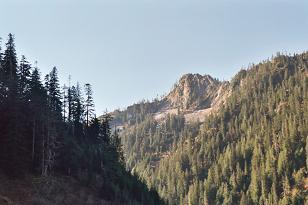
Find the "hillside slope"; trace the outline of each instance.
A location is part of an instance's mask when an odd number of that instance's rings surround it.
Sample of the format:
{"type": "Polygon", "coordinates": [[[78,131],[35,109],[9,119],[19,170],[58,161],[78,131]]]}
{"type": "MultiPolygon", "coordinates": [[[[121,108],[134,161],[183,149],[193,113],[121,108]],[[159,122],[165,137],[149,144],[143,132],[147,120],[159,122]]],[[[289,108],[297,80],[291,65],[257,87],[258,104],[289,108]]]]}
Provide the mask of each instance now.
{"type": "Polygon", "coordinates": [[[115,112],[115,120],[125,126],[121,134],[127,161],[127,167],[140,176],[147,182],[148,186],[157,189],[162,197],[170,204],[273,204],[302,204],[307,203],[307,193],[305,182],[307,177],[308,95],[308,52],[292,56],[278,55],[274,58],[263,62],[241,71],[229,82],[222,83],[214,80],[200,80],[200,75],[188,75],[183,77],[173,91],[160,101],[136,104],[121,112],[115,112]],[[219,95],[217,109],[209,115],[205,113],[201,123],[196,120],[188,120],[188,115],[211,107],[219,95]],[[166,107],[170,109],[180,107],[177,112],[168,112],[163,118],[157,117],[157,113],[163,112],[166,107]]]}
{"type": "Polygon", "coordinates": [[[18,204],[22,205],[31,204],[47,205],[52,204],[106,204],[108,200],[113,204],[153,205],[164,204],[155,191],[149,189],[143,182],[126,170],[123,161],[123,154],[120,141],[117,135],[111,133],[110,116],[106,115],[99,121],[95,116],[91,84],[84,84],[85,91],[83,96],[80,84],[60,87],[57,67],[53,67],[50,73],[45,76],[43,82],[40,77],[40,73],[37,67],[33,68],[24,55],[18,63],[13,34],[9,34],[4,52],[0,49],[0,193],[0,204],[18,204]]]}
{"type": "Polygon", "coordinates": [[[10,179],[1,173],[0,178],[1,181],[0,186],[0,204],[3,205],[69,205],[73,204],[78,205],[103,205],[122,204],[116,202],[103,200],[97,195],[97,191],[82,184],[70,177],[39,177],[29,176],[24,179],[10,179]]]}
{"type": "Polygon", "coordinates": [[[164,120],[169,115],[176,115],[183,114],[188,122],[202,122],[205,120],[204,116],[209,116],[212,112],[217,110],[220,106],[230,94],[229,83],[226,81],[222,82],[208,75],[192,74],[186,74],[176,83],[170,93],[160,99],[156,99],[152,102],[146,101],[142,101],[133,105],[122,111],[117,110],[112,113],[114,118],[113,123],[122,129],[126,127],[131,126],[144,120],[146,116],[151,116],[158,121],[164,120]]]}

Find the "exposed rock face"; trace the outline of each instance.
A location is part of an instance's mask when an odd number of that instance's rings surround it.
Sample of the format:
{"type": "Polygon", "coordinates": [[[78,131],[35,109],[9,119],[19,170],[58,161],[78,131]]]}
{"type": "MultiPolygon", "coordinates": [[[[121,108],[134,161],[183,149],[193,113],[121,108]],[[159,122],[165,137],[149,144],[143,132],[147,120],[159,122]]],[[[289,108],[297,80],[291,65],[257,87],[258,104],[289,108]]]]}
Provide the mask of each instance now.
{"type": "MultiPolygon", "coordinates": [[[[129,120],[136,112],[148,113],[153,115],[154,119],[159,120],[163,120],[168,114],[175,115],[180,113],[184,114],[187,123],[199,121],[202,122],[212,113],[217,111],[220,104],[224,102],[226,98],[231,92],[229,82],[225,81],[223,82],[213,78],[209,75],[191,74],[186,74],[177,82],[170,93],[160,100],[152,102],[145,102],[129,106],[126,111],[121,112],[121,111],[114,112],[115,118],[125,115],[125,119],[129,120]],[[144,111],[141,111],[141,107],[143,107],[144,111]]],[[[116,125],[121,125],[125,122],[117,121],[117,122],[116,125]]]]}
{"type": "Polygon", "coordinates": [[[219,90],[224,83],[217,80],[208,75],[203,76],[199,74],[186,74],[181,78],[179,82],[166,98],[166,100],[171,108],[178,108],[184,111],[194,111],[209,108],[211,107],[212,102],[217,96],[219,90]]]}
{"type": "Polygon", "coordinates": [[[203,122],[207,116],[211,114],[216,111],[220,104],[225,102],[226,97],[230,94],[229,82],[222,82],[218,80],[213,78],[209,75],[191,74],[185,74],[179,81],[175,86],[173,90],[162,100],[164,105],[158,112],[154,114],[155,119],[159,120],[163,119],[166,115],[171,114],[176,114],[179,112],[183,113],[187,122],[194,122],[196,121],[203,122]]]}

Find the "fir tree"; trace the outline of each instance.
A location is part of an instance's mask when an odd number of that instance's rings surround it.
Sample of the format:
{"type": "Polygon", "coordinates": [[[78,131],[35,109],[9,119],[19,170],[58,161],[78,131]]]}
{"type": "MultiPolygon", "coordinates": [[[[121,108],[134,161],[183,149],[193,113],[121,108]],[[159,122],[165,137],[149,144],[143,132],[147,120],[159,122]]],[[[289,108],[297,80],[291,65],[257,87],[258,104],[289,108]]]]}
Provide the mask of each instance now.
{"type": "Polygon", "coordinates": [[[86,125],[89,126],[89,123],[93,117],[94,113],[94,107],[93,98],[92,94],[93,96],[92,88],[90,84],[85,84],[85,103],[86,125]]]}

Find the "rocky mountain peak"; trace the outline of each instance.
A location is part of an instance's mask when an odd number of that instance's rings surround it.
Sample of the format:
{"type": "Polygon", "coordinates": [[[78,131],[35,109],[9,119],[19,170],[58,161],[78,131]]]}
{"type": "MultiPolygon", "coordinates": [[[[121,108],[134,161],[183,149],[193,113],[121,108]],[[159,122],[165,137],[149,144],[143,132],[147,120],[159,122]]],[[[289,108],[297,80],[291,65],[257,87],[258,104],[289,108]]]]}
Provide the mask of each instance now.
{"type": "Polygon", "coordinates": [[[215,79],[209,75],[191,74],[185,74],[176,84],[171,92],[166,96],[166,100],[171,107],[175,108],[179,108],[183,110],[193,110],[206,108],[210,107],[212,100],[217,92],[222,83],[219,80],[215,79]]]}
{"type": "Polygon", "coordinates": [[[215,80],[212,76],[208,75],[207,74],[203,75],[196,73],[197,74],[187,73],[189,74],[185,74],[180,78],[179,82],[182,83],[180,82],[199,81],[203,81],[208,83],[209,84],[213,83],[219,80],[215,80]]]}
{"type": "Polygon", "coordinates": [[[150,102],[142,102],[129,106],[126,110],[113,112],[114,120],[115,124],[121,129],[129,124],[131,125],[136,123],[135,119],[137,118],[144,119],[140,116],[150,115],[149,114],[153,116],[155,120],[160,121],[165,119],[169,115],[178,115],[179,113],[184,114],[187,123],[197,121],[201,122],[205,120],[205,118],[211,114],[216,112],[221,104],[225,101],[226,97],[230,94],[229,82],[222,82],[208,75],[193,74],[189,73],[182,76],[173,87],[169,94],[166,95],[163,99],[150,102]]]}

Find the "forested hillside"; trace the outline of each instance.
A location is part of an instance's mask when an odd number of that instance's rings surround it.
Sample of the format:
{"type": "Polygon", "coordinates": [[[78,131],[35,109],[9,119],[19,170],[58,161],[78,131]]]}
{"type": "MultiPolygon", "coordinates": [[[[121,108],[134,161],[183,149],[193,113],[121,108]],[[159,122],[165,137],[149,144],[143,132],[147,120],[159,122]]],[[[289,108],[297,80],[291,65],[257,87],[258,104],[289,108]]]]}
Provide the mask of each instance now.
{"type": "Polygon", "coordinates": [[[111,134],[110,122],[111,116],[106,114],[99,121],[95,116],[91,85],[87,84],[83,87],[78,84],[60,87],[57,68],[55,66],[42,82],[38,67],[30,64],[23,55],[18,63],[13,34],[9,34],[5,49],[0,51],[0,176],[1,180],[0,189],[0,203],[29,204],[83,204],[163,204],[155,191],[150,191],[137,177],[132,175],[125,170],[121,145],[117,134],[111,134]]]}
{"type": "MultiPolygon", "coordinates": [[[[156,118],[157,113],[162,111],[160,106],[164,103],[164,99],[151,102],[143,102],[132,106],[127,110],[114,112],[115,121],[121,131],[120,136],[123,143],[127,167],[146,181],[148,186],[157,190],[161,196],[170,204],[196,205],[200,204],[219,205],[223,204],[258,205],[284,205],[291,204],[302,205],[308,203],[307,177],[308,153],[308,52],[291,56],[279,54],[271,59],[252,66],[246,70],[242,70],[229,82],[225,82],[223,89],[218,97],[222,97],[217,109],[213,109],[201,122],[187,121],[187,111],[179,109],[174,113],[167,113],[165,118],[156,118]],[[130,114],[132,109],[134,114],[130,114]]],[[[202,101],[213,98],[197,97],[202,101]]],[[[187,96],[193,96],[197,93],[188,93],[187,96]]],[[[203,89],[214,89],[207,86],[203,89]]],[[[203,95],[206,91],[198,92],[203,95]]],[[[197,89],[189,88],[193,92],[197,89]]],[[[188,104],[195,105],[195,101],[188,104]]],[[[191,82],[191,86],[197,85],[191,82]]]]}
{"type": "Polygon", "coordinates": [[[28,205],[33,204],[45,205],[50,204],[150,204],[229,205],[278,205],[302,205],[308,202],[308,69],[308,52],[291,56],[278,54],[274,57],[241,71],[229,82],[222,82],[208,75],[188,74],[182,77],[169,94],[152,102],[144,101],[131,106],[127,110],[114,112],[97,118],[95,114],[92,86],[88,84],[82,86],[78,83],[60,86],[56,66],[42,79],[37,65],[32,66],[23,55],[18,61],[15,49],[14,37],[10,34],[4,49],[0,53],[0,202],[28,205]]]}

